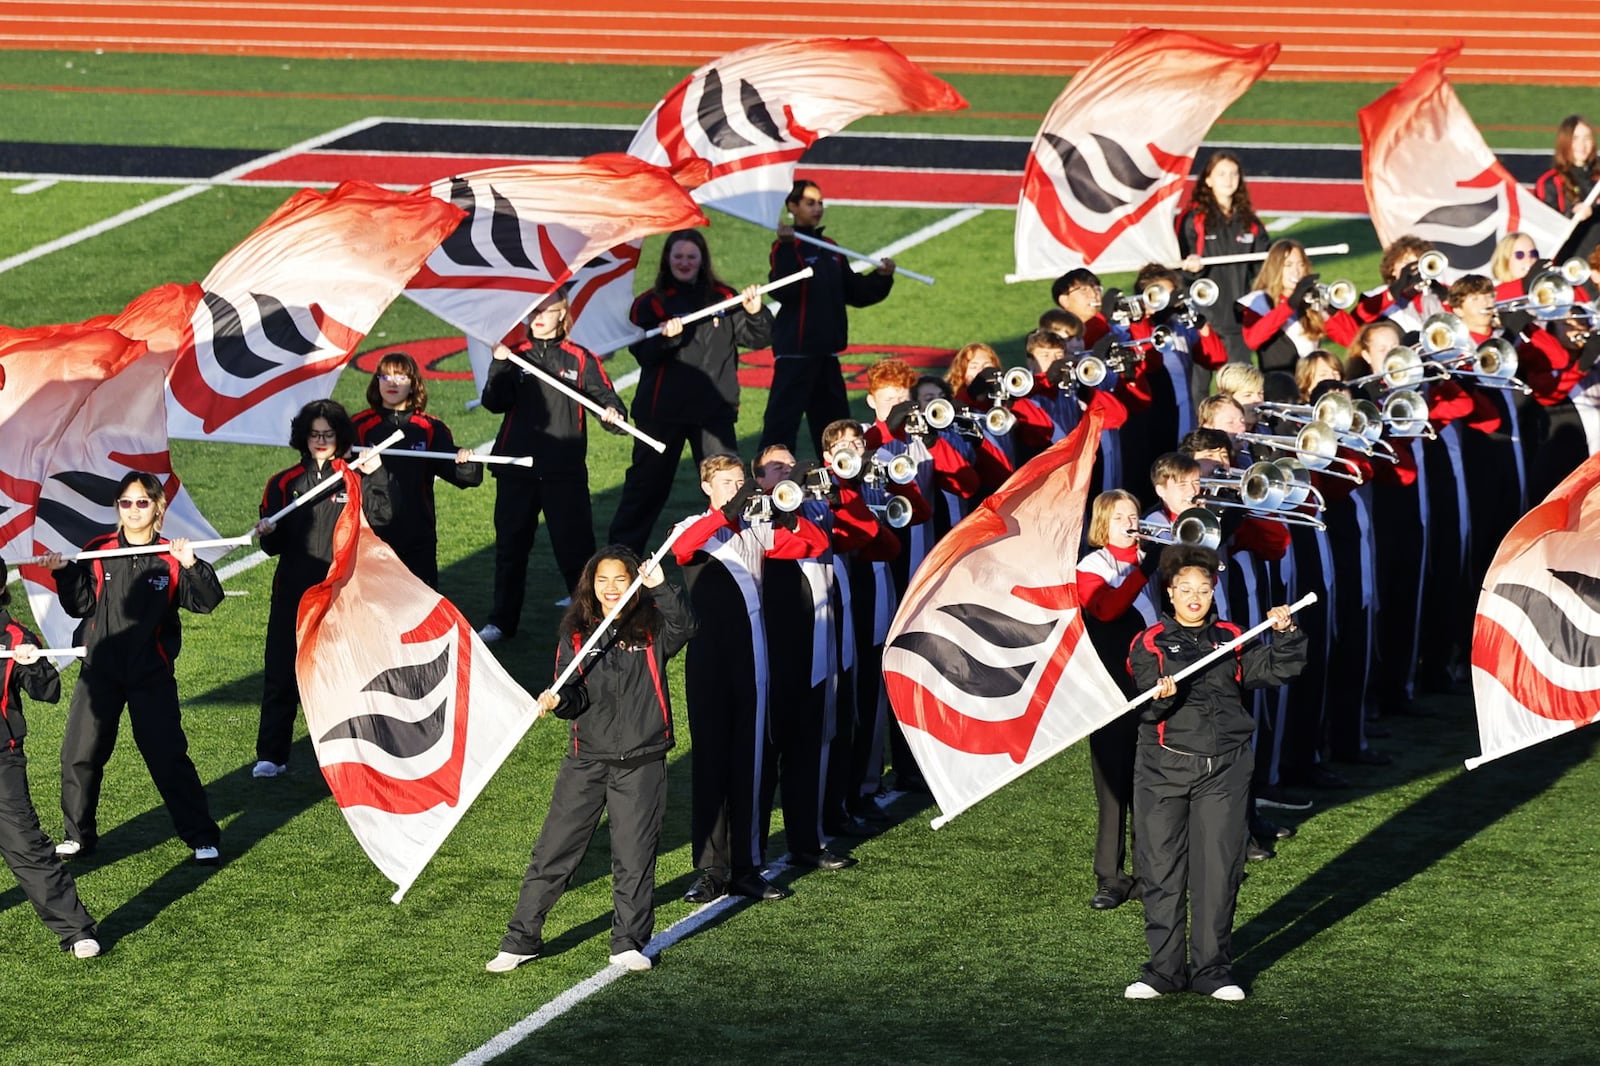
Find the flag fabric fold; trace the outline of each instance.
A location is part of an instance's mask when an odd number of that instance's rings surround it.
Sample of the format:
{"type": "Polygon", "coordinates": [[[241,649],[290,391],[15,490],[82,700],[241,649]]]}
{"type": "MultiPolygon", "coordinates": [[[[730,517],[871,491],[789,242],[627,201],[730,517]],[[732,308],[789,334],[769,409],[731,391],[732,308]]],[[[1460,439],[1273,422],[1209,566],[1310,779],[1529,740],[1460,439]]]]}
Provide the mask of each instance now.
{"type": "Polygon", "coordinates": [[[1408,233],[1426,239],[1449,258],[1450,276],[1487,270],[1496,243],[1506,232],[1528,232],[1543,255],[1555,255],[1569,228],[1568,220],[1521,186],[1492,153],[1446,76],[1445,68],[1462,50],[1459,42],[1427,58],[1409,78],[1358,112],[1363,158],[1363,180],[1372,223],[1383,246],[1408,233]]]}
{"type": "Polygon", "coordinates": [[[572,162],[537,163],[488,169],[438,181],[420,191],[461,208],[465,217],[432,253],[406,287],[407,297],[473,338],[492,345],[502,340],[548,292],[572,278],[578,269],[592,263],[584,285],[572,295],[572,315],[579,323],[615,315],[625,327],[638,248],[636,241],[653,234],[706,225],[708,221],[669,170],[625,154],[607,153],[572,162]],[[590,306],[597,291],[622,276],[626,301],[618,314],[613,298],[602,311],[590,306]]]}
{"type": "Polygon", "coordinates": [[[303,596],[297,620],[297,672],[308,729],[321,770],[354,835],[377,868],[398,887],[392,900],[399,901],[536,717],[536,703],[493,658],[459,610],[413,575],[367,524],[361,510],[359,477],[344,469],[349,501],[336,524],[329,577],[303,596]]]}
{"type": "Polygon", "coordinates": [[[1180,257],[1174,224],[1185,182],[1200,144],[1217,118],[1262,75],[1279,54],[1276,42],[1243,49],[1186,33],[1141,27],[1132,30],[1074,77],[1046,115],[1025,165],[1014,235],[1016,270],[1008,281],[1054,278],[1071,269],[1086,267],[1099,273],[1134,270],[1151,261],[1175,266],[1180,257]]]}
{"type": "Polygon", "coordinates": [[[1077,594],[1076,574],[1082,523],[1102,414],[1096,404],[1070,435],[1024,466],[938,544],[914,575],[894,620],[884,649],[883,672],[891,704],[920,768],[943,814],[937,826],[1122,713],[1127,700],[1088,642],[1077,594]]]}
{"type": "Polygon", "coordinates": [[[292,416],[308,401],[330,396],[338,375],[361,340],[426,259],[464,216],[461,210],[424,192],[394,193],[364,182],[345,182],[329,193],[306,189],[293,196],[215,265],[204,281],[168,379],[170,431],[174,437],[282,445],[292,416]]]}
{"type": "Polygon", "coordinates": [[[1592,456],[1538,505],[1521,518],[1499,546],[1479,596],[1472,645],[1472,676],[1482,755],[1466,762],[1468,769],[1594,722],[1600,715],[1600,551],[1600,456],[1592,456]]]}

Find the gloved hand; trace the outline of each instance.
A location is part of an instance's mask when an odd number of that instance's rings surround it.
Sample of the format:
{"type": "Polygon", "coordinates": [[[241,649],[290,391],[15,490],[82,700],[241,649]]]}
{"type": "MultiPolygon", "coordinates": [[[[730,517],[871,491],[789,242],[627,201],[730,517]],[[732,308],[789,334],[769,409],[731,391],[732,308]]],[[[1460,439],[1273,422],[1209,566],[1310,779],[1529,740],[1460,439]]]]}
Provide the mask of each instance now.
{"type": "Polygon", "coordinates": [[[1287,300],[1296,314],[1304,314],[1308,309],[1312,292],[1316,286],[1319,275],[1309,274],[1300,279],[1287,300]]]}
{"type": "Polygon", "coordinates": [[[1409,303],[1419,290],[1422,279],[1417,263],[1413,262],[1404,266],[1387,288],[1395,303],[1409,303]]]}
{"type": "Polygon", "coordinates": [[[799,511],[784,511],[775,507],[772,511],[772,521],[774,526],[793,532],[797,529],[800,516],[799,511]]]}
{"type": "Polygon", "coordinates": [[[1119,288],[1108,288],[1103,291],[1100,307],[1101,314],[1109,321],[1114,319],[1119,311],[1126,311],[1121,306],[1124,294],[1119,288]]]}
{"type": "Polygon", "coordinates": [[[1045,374],[1046,379],[1049,384],[1059,389],[1067,388],[1074,382],[1073,363],[1071,359],[1063,357],[1052,364],[1045,374]]]}
{"type": "Polygon", "coordinates": [[[1147,580],[1153,577],[1159,569],[1163,550],[1161,545],[1150,542],[1145,542],[1138,565],[1140,570],[1145,576],[1147,580]]]}
{"type": "Polygon", "coordinates": [[[1500,322],[1505,338],[1515,344],[1518,340],[1527,335],[1534,320],[1532,315],[1528,312],[1523,310],[1507,310],[1499,313],[1500,322]]]}
{"type": "Polygon", "coordinates": [[[1600,330],[1591,335],[1585,343],[1576,362],[1579,369],[1586,374],[1592,369],[1600,355],[1600,330]]]}
{"type": "Polygon", "coordinates": [[[968,385],[968,392],[975,402],[982,404],[990,404],[1003,395],[1003,387],[1000,370],[995,367],[989,367],[979,372],[968,385]]]}
{"type": "Polygon", "coordinates": [[[913,401],[907,400],[893,406],[884,418],[885,425],[893,434],[898,435],[902,434],[909,415],[915,408],[913,401]]]}
{"type": "Polygon", "coordinates": [[[742,523],[744,511],[750,499],[760,494],[760,486],[752,480],[746,480],[734,496],[719,509],[733,527],[738,528],[742,523]]]}

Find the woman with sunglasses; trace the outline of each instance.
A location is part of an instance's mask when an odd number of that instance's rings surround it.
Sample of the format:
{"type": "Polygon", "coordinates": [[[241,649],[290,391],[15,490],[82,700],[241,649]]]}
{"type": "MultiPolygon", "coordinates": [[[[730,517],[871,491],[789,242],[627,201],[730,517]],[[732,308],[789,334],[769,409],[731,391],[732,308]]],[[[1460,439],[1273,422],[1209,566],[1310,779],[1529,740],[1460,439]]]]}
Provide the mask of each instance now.
{"type": "Polygon", "coordinates": [[[454,459],[424,459],[399,457],[377,469],[363,484],[363,509],[375,533],[390,546],[409,570],[433,588],[438,588],[437,531],[434,486],[435,478],[462,489],[479,486],[483,479],[483,464],[472,460],[470,449],[457,447],[448,425],[426,412],[428,392],[416,361],[405,352],[392,352],[381,358],[365,393],[370,406],[352,419],[357,444],[373,447],[398,430],[404,437],[389,452],[418,451],[454,453],[454,459]]]}
{"type": "MultiPolygon", "coordinates": [[[[265,487],[256,530],[262,552],[279,560],[274,578],[264,652],[263,686],[254,778],[272,778],[287,772],[296,711],[300,701],[295,669],[297,609],[305,592],[326,578],[332,557],[333,528],[348,499],[340,489],[325,492],[274,523],[268,518],[330,478],[342,478],[341,456],[347,455],[355,440],[355,428],[341,403],[325,398],[307,403],[291,422],[289,444],[301,454],[300,462],[273,476],[265,487]]],[[[366,515],[374,527],[387,522],[387,497],[377,494],[366,515]]]]}
{"type": "Polygon", "coordinates": [[[167,552],[69,562],[58,552],[45,556],[40,564],[54,572],[58,598],[68,615],[82,620],[72,640],[87,649],[69,707],[61,755],[64,838],[56,850],[62,858],[89,854],[99,843],[96,814],[105,767],[113,752],[123,709],[127,709],[134,739],[178,832],[200,864],[216,864],[221,831],[210,815],[207,798],[192,760],[181,721],[174,662],[181,649],[180,607],[196,613],[209,613],[224,599],[221,584],[211,566],[197,557],[186,539],[167,541],[159,535],[167,503],[158,477],[137,472],[126,475],[116,487],[117,529],[92,539],[84,550],[103,550],[154,544],[169,545],[167,552]]]}

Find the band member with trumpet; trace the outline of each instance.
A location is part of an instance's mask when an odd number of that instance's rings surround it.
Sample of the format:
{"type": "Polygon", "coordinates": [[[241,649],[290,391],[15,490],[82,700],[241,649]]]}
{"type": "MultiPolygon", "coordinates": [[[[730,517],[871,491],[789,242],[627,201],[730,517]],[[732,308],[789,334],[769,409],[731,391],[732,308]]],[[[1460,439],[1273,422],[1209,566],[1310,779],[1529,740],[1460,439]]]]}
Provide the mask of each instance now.
{"type": "Polygon", "coordinates": [[[894,281],[895,262],[885,257],[870,273],[856,274],[844,256],[795,239],[795,233],[826,241],[821,225],[825,207],[821,189],[813,180],[797,179],[784,202],[793,224],[779,224],[770,255],[770,278],[773,282],[811,266],[813,275],[788,289],[773,326],[774,374],[760,440],[761,445],[797,440],[801,418],[806,418],[817,454],[821,455],[821,431],[830,421],[850,415],[849,403],[837,355],[848,346],[847,307],[868,307],[887,299],[894,281]]]}
{"type": "Polygon", "coordinates": [[[1082,340],[1085,347],[1091,347],[1110,331],[1111,327],[1103,311],[1105,290],[1098,276],[1086,268],[1079,267],[1068,271],[1052,282],[1051,298],[1057,309],[1075,316],[1082,326],[1082,340]]]}
{"type": "Polygon", "coordinates": [[[752,466],[756,484],[776,501],[778,493],[798,491],[803,498],[796,510],[826,536],[826,546],[818,554],[797,559],[767,559],[762,585],[763,615],[769,652],[770,715],[771,739],[761,774],[761,838],[764,853],[774,801],[780,782],[788,853],[796,865],[840,871],[856,861],[828,850],[823,841],[824,789],[829,745],[836,728],[839,651],[834,614],[835,601],[833,544],[838,531],[832,507],[843,504],[842,495],[825,468],[811,462],[799,467],[790,447],[774,443],[764,448],[752,466]],[[824,486],[820,499],[810,490],[824,486]]]}
{"type": "Polygon", "coordinates": [[[1586,257],[1600,246],[1600,222],[1596,221],[1591,195],[1600,175],[1600,157],[1596,150],[1596,139],[1593,126],[1582,115],[1572,114],[1563,119],[1557,129],[1551,169],[1537,179],[1533,189],[1543,202],[1574,221],[1574,231],[1558,254],[1586,257]]]}
{"type": "MultiPolygon", "coordinates": [[[[1120,488],[1099,494],[1092,502],[1086,540],[1092,549],[1077,564],[1077,586],[1087,634],[1106,669],[1130,699],[1136,695],[1126,664],[1130,641],[1160,614],[1148,581],[1160,565],[1160,544],[1141,543],[1138,498],[1120,488]]],[[[1138,712],[1134,710],[1093,731],[1089,738],[1091,769],[1098,819],[1092,863],[1097,886],[1089,904],[1095,910],[1110,910],[1136,895],[1136,876],[1127,870],[1127,823],[1131,813],[1134,754],[1137,740],[1138,712]]]]}
{"type": "Polygon", "coordinates": [[[483,464],[472,460],[470,448],[458,448],[446,423],[427,413],[428,389],[414,358],[403,352],[390,352],[381,359],[365,392],[370,407],[352,418],[357,445],[376,445],[398,430],[405,436],[396,448],[402,451],[455,452],[454,459],[399,459],[382,465],[363,482],[363,510],[375,533],[391,547],[410,571],[434,589],[438,588],[437,527],[434,488],[435,478],[462,489],[482,485],[483,464]]]}
{"type": "MultiPolygon", "coordinates": [[[[72,563],[57,552],[42,557],[40,565],[54,573],[57,597],[67,614],[80,620],[72,642],[87,649],[69,707],[61,751],[63,837],[55,850],[62,858],[91,854],[98,844],[97,810],[105,768],[113,753],[122,713],[126,707],[136,744],[177,831],[199,864],[214,865],[219,861],[220,828],[211,816],[204,787],[189,754],[182,723],[174,665],[183,643],[179,609],[207,615],[224,601],[222,586],[210,564],[197,557],[186,539],[178,538],[165,553],[112,557],[72,563]]],[[[135,471],[122,477],[115,492],[119,520],[115,531],[92,538],[85,550],[111,549],[168,542],[159,535],[168,500],[158,476],[135,471]]]]}
{"type": "MultiPolygon", "coordinates": [[[[1213,327],[1222,339],[1230,361],[1248,363],[1252,350],[1244,343],[1237,302],[1250,291],[1254,269],[1250,263],[1203,264],[1203,258],[1267,252],[1270,242],[1269,234],[1254,210],[1239,158],[1232,151],[1220,150],[1210,154],[1194,186],[1189,203],[1180,215],[1176,226],[1183,271],[1215,282],[1218,289],[1213,327]]],[[[1205,393],[1194,393],[1193,400],[1197,406],[1205,393]]]]}
{"type": "Polygon", "coordinates": [[[1194,427],[1190,378],[1198,372],[1194,364],[1198,359],[1208,371],[1226,363],[1228,354],[1219,337],[1214,334],[1202,310],[1191,306],[1189,295],[1179,292],[1178,274],[1157,264],[1147,264],[1139,271],[1134,284],[1147,314],[1128,325],[1130,344],[1142,347],[1141,390],[1150,400],[1143,411],[1131,412],[1123,438],[1124,457],[1131,469],[1143,469],[1157,455],[1175,448],[1180,437],[1194,427]]]}
{"type": "Polygon", "coordinates": [[[1128,665],[1138,691],[1156,690],[1155,698],[1141,706],[1134,776],[1134,867],[1140,877],[1149,960],[1123,994],[1130,999],[1148,999],[1188,990],[1225,1001],[1240,1001],[1247,995],[1232,972],[1232,924],[1245,859],[1246,821],[1253,761],[1249,745],[1255,722],[1241,701],[1244,689],[1286,684],[1305,666],[1306,640],[1286,606],[1273,606],[1268,613],[1273,625],[1269,641],[1246,644],[1179,683],[1172,676],[1239,635],[1242,629],[1221,617],[1213,602],[1217,574],[1215,554],[1200,548],[1164,550],[1160,573],[1171,607],[1130,645],[1128,665]]]}
{"type": "Polygon", "coordinates": [[[1346,345],[1353,339],[1358,325],[1348,312],[1359,295],[1352,283],[1342,281],[1327,285],[1320,284],[1301,243],[1283,238],[1273,243],[1253,283],[1252,291],[1239,299],[1245,344],[1256,353],[1263,372],[1291,368],[1297,359],[1318,348],[1324,337],[1346,345]]]}
{"type": "Polygon", "coordinates": [[[491,471],[498,481],[493,521],[496,533],[492,607],[479,637],[489,643],[514,636],[520,627],[529,559],[542,513],[567,597],[595,547],[587,464],[587,411],[582,405],[509,359],[513,354],[582,393],[607,412],[600,421],[608,431],[620,434],[627,417],[603,366],[593,353],[568,339],[572,316],[565,284],[544,298],[527,317],[527,337],[512,347],[497,344],[482,396],[483,409],[504,416],[493,446],[494,455],[531,455],[532,468],[496,464],[491,471]]]}
{"type": "Polygon", "coordinates": [[[1027,397],[1034,390],[1033,376],[1020,369],[1002,372],[999,357],[991,346],[975,341],[960,348],[953,357],[945,378],[958,404],[965,408],[960,415],[970,419],[982,436],[977,449],[976,465],[984,494],[995,491],[1023,463],[1049,445],[1056,429],[1047,414],[1027,397]]]}
{"type": "Polygon", "coordinates": [[[709,454],[739,452],[735,426],[739,409],[738,350],[763,348],[771,344],[772,316],[753,284],[737,294],[716,275],[706,238],[697,230],[680,230],[666,237],[653,287],[635,300],[628,315],[631,322],[646,332],[660,326],[661,334],[637,342],[630,348],[640,364],[640,378],[631,411],[634,423],[667,446],[663,453],[636,439],[609,538],[642,552],[667,501],[685,442],[696,466],[709,454]],[[722,314],[684,324],[682,318],[740,295],[744,302],[722,314]]]}
{"type": "Polygon", "coordinates": [[[48,658],[39,656],[40,639],[10,616],[9,571],[4,559],[0,559],[0,647],[12,653],[0,670],[0,853],[43,924],[57,936],[62,951],[70,951],[78,958],[92,958],[102,953],[95,921],[80,901],[75,881],[41,827],[29,788],[24,744],[28,727],[23,712],[23,694],[36,701],[58,703],[61,688],[58,670],[48,658]]]}
{"type": "MultiPolygon", "coordinates": [[[[930,503],[934,504],[933,525],[933,537],[935,541],[940,538],[964,518],[973,505],[973,499],[947,490],[940,492],[930,503]]],[[[924,375],[917,380],[912,394],[913,403],[924,412],[939,409],[931,406],[938,399],[949,405],[948,410],[954,413],[955,405],[953,392],[944,378],[936,375],[924,375]]],[[[950,446],[965,464],[974,465],[977,459],[977,449],[972,439],[958,428],[953,421],[937,431],[939,438],[950,446]]]]}
{"type": "Polygon", "coordinates": [[[1447,258],[1423,238],[1408,234],[1397,238],[1384,249],[1379,266],[1382,284],[1363,294],[1353,313],[1358,322],[1367,323],[1388,319],[1395,321],[1404,333],[1419,330],[1423,319],[1444,309],[1440,298],[1443,286],[1438,280],[1448,266],[1447,258]]]}
{"type": "Polygon", "coordinates": [[[672,551],[685,577],[698,630],[689,645],[685,663],[685,687],[693,751],[691,767],[691,842],[698,875],[684,899],[706,904],[728,891],[759,900],[785,899],[791,892],[766,880],[761,871],[763,860],[759,808],[769,712],[769,663],[760,599],[765,558],[811,558],[826,548],[826,538],[816,526],[794,512],[768,507],[766,517],[748,518],[754,504],[767,499],[746,477],[742,462],[734,456],[714,455],[700,463],[701,488],[710,503],[705,513],[685,519],[672,551]]]}

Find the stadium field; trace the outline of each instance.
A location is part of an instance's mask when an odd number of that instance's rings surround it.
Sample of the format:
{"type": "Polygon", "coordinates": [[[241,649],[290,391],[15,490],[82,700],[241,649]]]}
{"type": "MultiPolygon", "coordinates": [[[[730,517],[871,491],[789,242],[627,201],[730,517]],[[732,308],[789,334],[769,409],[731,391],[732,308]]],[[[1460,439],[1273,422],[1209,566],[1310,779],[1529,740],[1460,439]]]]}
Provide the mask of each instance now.
{"type": "MultiPolygon", "coordinates": [[[[556,723],[537,723],[399,906],[343,825],[301,731],[288,778],[250,779],[271,568],[241,551],[226,561],[229,598],[212,616],[187,618],[178,675],[192,751],[225,834],[220,868],[191,865],[126,734],[107,772],[100,851],[74,869],[110,951],[92,962],[60,955],[16,887],[0,889],[0,970],[8,980],[0,1024],[0,1063],[453,1063],[522,1023],[502,1062],[1093,1063],[1116,1060],[1216,1063],[1592,1063],[1599,1052],[1595,796],[1600,784],[1594,734],[1582,731],[1467,773],[1460,760],[1479,751],[1467,693],[1425,699],[1428,716],[1392,721],[1392,767],[1348,767],[1353,789],[1320,793],[1274,861],[1252,864],[1240,897],[1236,944],[1252,998],[1234,1006],[1186,996],[1145,1004],[1121,1000],[1145,949],[1138,910],[1090,911],[1094,807],[1085,751],[1076,747],[935,832],[908,797],[892,801],[892,828],[853,849],[861,864],[840,873],[779,872],[795,897],[759,907],[725,902],[698,916],[679,898],[688,885],[688,746],[679,663],[671,673],[680,737],[659,871],[658,932],[681,922],[654,973],[604,980],[610,889],[604,830],[547,926],[548,956],[505,977],[483,973],[511,910],[564,743],[556,723]]],[[[374,119],[444,122],[491,137],[497,123],[635,126],[684,71],[662,67],[108,54],[8,51],[0,88],[0,323],[19,328],[110,314],[157,283],[195,281],[293,191],[277,180],[211,179],[374,119]],[[155,173],[150,148],[189,169],[155,173]]],[[[988,340],[1010,361],[1048,299],[1048,284],[1007,285],[1013,214],[1003,206],[903,202],[888,189],[829,207],[829,233],[863,251],[902,245],[897,261],[939,279],[932,288],[901,280],[888,301],[852,317],[853,365],[904,350],[929,365],[967,340],[988,340]]],[[[1272,147],[1356,145],[1355,110],[1383,90],[1371,84],[1261,83],[1232,108],[1211,139],[1272,147]]],[[[374,351],[394,345],[429,354],[431,406],[465,442],[490,440],[496,421],[474,409],[465,358],[450,328],[402,298],[379,321],[334,394],[359,409],[374,351]]],[[[1062,85],[1049,77],[951,75],[973,106],[961,115],[873,119],[852,132],[1027,139],[1062,85]]],[[[174,441],[175,468],[220,533],[247,529],[268,476],[295,461],[289,449],[174,441]]],[[[1562,114],[1600,111],[1600,90],[1462,85],[1461,95],[1496,150],[1541,152],[1562,114]]],[[[440,490],[442,590],[477,624],[488,609],[494,489],[440,490]]],[[[1351,255],[1319,264],[1325,277],[1374,278],[1378,243],[1365,219],[1283,202],[1268,224],[1309,244],[1349,243],[1351,255]]],[[[521,635],[493,651],[534,692],[549,676],[558,579],[541,536],[521,635]]],[[[60,834],[58,754],[64,704],[29,706],[32,790],[47,831],[60,834]]],[[[708,232],[721,274],[738,284],[765,278],[767,235],[720,216],[708,232]]],[[[623,439],[596,433],[589,452],[598,531],[608,526],[629,454],[623,439]]],[[[753,446],[764,404],[760,360],[750,359],[739,428],[753,446]]],[[[685,460],[668,515],[701,507],[685,460]]],[[[635,366],[624,352],[608,368],[622,381],[635,366]]]]}

